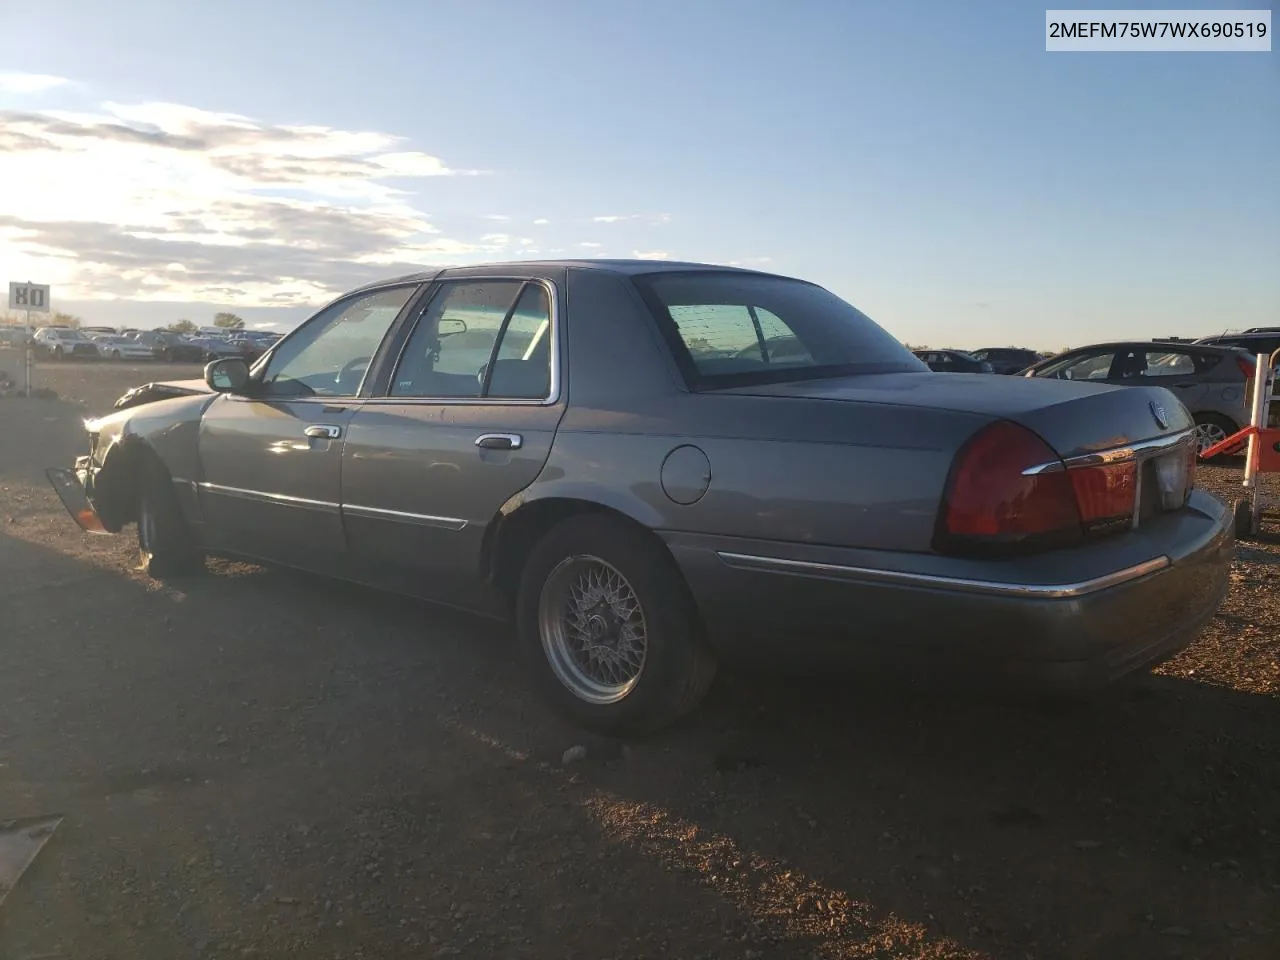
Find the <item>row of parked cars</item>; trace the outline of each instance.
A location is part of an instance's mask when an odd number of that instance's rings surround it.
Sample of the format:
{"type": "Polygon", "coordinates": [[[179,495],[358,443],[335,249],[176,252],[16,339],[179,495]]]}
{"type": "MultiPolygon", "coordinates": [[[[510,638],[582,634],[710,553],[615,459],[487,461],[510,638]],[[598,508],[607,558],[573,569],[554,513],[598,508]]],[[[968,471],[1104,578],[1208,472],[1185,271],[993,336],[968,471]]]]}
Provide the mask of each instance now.
{"type": "Polygon", "coordinates": [[[117,330],[106,327],[89,327],[79,328],[50,326],[37,329],[32,337],[32,344],[38,357],[56,360],[82,359],[91,360],[153,360],[201,363],[228,357],[239,357],[252,361],[258,359],[279,338],[278,334],[261,331],[204,332],[190,335],[168,330],[117,330]]]}
{"type": "Polygon", "coordinates": [[[1147,341],[1122,341],[1088,345],[1050,356],[1019,348],[993,348],[970,352],[949,349],[913,351],[934,371],[1002,374],[1063,380],[1079,380],[1127,386],[1165,386],[1174,392],[1194,417],[1199,447],[1203,451],[1249,423],[1256,354],[1273,355],[1280,347],[1280,327],[1256,327],[1237,334],[1226,334],[1198,339],[1163,338],[1147,341]]]}

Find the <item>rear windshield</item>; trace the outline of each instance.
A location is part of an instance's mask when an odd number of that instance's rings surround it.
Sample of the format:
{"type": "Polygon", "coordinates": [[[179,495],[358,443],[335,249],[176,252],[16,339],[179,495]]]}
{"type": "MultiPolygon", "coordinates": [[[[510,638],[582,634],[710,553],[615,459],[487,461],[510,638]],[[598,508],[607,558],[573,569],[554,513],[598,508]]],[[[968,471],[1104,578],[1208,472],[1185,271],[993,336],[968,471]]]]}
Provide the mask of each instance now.
{"type": "Polygon", "coordinates": [[[659,323],[691,387],[704,389],[872,373],[928,370],[926,366],[891,335],[851,305],[822,288],[803,281],[744,273],[700,271],[685,273],[661,273],[636,277],[637,285],[659,323]]]}

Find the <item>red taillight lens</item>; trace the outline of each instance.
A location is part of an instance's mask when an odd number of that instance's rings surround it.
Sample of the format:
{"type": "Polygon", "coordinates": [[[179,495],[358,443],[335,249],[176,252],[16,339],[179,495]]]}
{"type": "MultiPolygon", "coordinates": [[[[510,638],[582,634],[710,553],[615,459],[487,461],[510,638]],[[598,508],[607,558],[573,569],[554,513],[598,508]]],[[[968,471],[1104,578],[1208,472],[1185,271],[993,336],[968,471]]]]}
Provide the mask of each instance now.
{"type": "Polygon", "coordinates": [[[1246,379],[1252,379],[1256,372],[1256,364],[1242,357],[1236,357],[1235,359],[1238,367],[1244,375],[1246,379]]]}
{"type": "Polygon", "coordinates": [[[1134,460],[1122,463],[1077,467],[1068,471],[1074,491],[1081,519],[1087,529],[1106,524],[1119,519],[1131,519],[1134,511],[1137,489],[1138,465],[1134,460]]]}
{"type": "Polygon", "coordinates": [[[949,478],[935,545],[942,552],[966,551],[986,545],[1005,548],[1078,538],[1083,531],[1073,483],[1056,453],[1032,431],[1008,421],[999,421],[979,431],[958,454],[949,478]]]}

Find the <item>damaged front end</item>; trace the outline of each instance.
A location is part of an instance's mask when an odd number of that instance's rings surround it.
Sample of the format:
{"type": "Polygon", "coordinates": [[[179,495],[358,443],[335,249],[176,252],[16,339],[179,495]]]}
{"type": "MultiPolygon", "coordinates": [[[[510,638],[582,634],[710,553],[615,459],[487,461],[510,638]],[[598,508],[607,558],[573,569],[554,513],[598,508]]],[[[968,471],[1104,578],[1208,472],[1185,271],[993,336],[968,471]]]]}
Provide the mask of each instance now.
{"type": "Polygon", "coordinates": [[[90,454],[77,457],[73,468],[48,468],[44,473],[72,518],[83,531],[96,534],[118,533],[133,518],[131,506],[136,498],[129,462],[132,458],[129,446],[116,443],[106,448],[102,447],[99,422],[87,419],[84,423],[90,442],[90,454]]]}

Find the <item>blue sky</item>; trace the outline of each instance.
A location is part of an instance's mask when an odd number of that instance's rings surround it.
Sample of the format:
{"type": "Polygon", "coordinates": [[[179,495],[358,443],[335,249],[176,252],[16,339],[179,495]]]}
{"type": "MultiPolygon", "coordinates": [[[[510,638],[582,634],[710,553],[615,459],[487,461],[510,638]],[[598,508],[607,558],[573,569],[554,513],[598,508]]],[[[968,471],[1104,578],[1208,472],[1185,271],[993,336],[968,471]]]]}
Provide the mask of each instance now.
{"type": "MultiPolygon", "coordinates": [[[[1116,336],[1193,335],[1280,321],[1280,61],[1277,54],[1051,54],[1044,52],[1044,7],[1023,3],[673,2],[432,2],[174,4],[139,0],[46,0],[5,11],[6,72],[48,74],[71,81],[36,91],[0,88],[0,109],[101,115],[104,105],[157,104],[247,117],[264,126],[378,133],[402,139],[392,150],[437,158],[453,175],[421,175],[426,160],[405,161],[411,176],[385,175],[355,197],[275,181],[259,190],[238,180],[233,195],[391,209],[429,225],[431,239],[400,240],[386,261],[458,262],[549,255],[647,255],[754,265],[823,282],[909,342],[973,347],[1014,342],[1048,349],[1116,336]]],[[[282,284],[273,310],[264,307],[273,276],[297,269],[298,241],[287,261],[244,240],[272,224],[271,214],[223,227],[211,270],[227,269],[229,280],[183,283],[173,267],[212,235],[158,221],[131,232],[129,270],[112,260],[109,218],[124,218],[140,186],[132,183],[116,208],[94,204],[94,224],[56,232],[0,221],[0,273],[42,271],[74,296],[58,301],[87,317],[157,323],[229,307],[255,320],[296,319],[342,284],[338,276],[282,284]],[[261,275],[244,278],[237,254],[261,275]]],[[[220,190],[218,177],[165,161],[168,172],[189,213],[220,190]]],[[[173,117],[139,108],[127,122],[163,128],[173,117]]],[[[57,205],[54,180],[44,185],[59,221],[86,219],[57,205]]],[[[46,221],[27,190],[21,221],[46,221]]],[[[104,174],[104,190],[126,189],[104,174]]]]}

